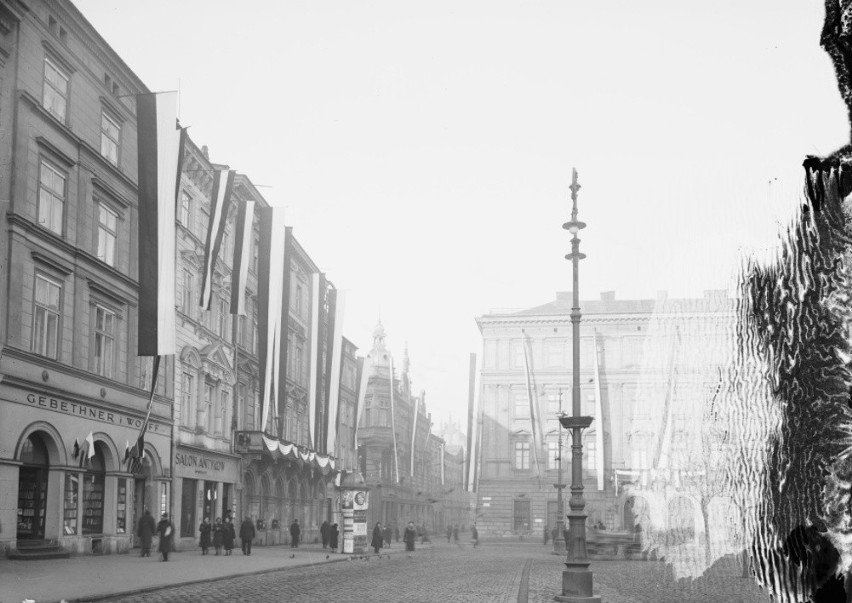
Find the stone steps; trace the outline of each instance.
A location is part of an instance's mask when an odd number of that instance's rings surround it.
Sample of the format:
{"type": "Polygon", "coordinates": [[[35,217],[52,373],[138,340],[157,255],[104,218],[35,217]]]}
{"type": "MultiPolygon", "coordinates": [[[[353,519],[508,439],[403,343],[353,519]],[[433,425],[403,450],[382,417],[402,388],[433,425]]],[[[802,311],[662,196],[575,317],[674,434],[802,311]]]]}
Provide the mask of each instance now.
{"type": "Polygon", "coordinates": [[[8,558],[14,560],[36,560],[59,559],[69,559],[71,555],[53,540],[18,540],[15,551],[9,551],[8,558]]]}

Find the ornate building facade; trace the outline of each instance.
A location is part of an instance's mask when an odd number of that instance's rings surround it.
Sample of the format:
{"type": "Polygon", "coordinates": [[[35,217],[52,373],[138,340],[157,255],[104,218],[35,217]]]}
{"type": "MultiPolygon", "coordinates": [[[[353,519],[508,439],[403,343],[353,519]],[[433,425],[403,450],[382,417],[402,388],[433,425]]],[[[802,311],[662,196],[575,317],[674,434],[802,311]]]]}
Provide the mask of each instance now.
{"type": "MultiPolygon", "coordinates": [[[[612,530],[633,530],[637,522],[649,533],[689,527],[693,538],[701,531],[701,506],[694,497],[677,495],[696,481],[699,459],[687,446],[705,429],[702,414],[709,389],[718,384],[719,340],[717,335],[733,314],[733,303],[720,292],[707,292],[703,299],[670,300],[663,292],[654,300],[616,300],[614,292],[606,292],[597,300],[581,301],[580,348],[581,413],[595,418],[583,435],[584,494],[589,525],[600,523],[612,530]]],[[[563,458],[563,485],[571,482],[570,433],[563,431],[560,451],[558,414],[571,413],[572,363],[571,293],[557,293],[556,301],[520,312],[486,315],[476,318],[484,341],[477,423],[480,453],[476,469],[477,523],[486,537],[537,534],[556,525],[556,488],[559,458],[563,458]]]]}

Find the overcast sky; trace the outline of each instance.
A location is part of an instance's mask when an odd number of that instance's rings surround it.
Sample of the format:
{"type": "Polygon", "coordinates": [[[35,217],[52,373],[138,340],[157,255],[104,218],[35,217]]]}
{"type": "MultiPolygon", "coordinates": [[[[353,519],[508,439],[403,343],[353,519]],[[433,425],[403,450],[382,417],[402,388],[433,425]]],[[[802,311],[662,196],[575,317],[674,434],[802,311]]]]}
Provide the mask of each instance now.
{"type": "Polygon", "coordinates": [[[498,308],[524,308],[546,303],[571,286],[569,235],[560,227],[569,217],[571,167],[580,172],[579,218],[589,224],[582,234],[581,297],[585,300],[614,289],[618,298],[649,298],[664,288],[672,296],[700,296],[704,289],[725,287],[740,255],[771,251],[778,226],[787,222],[801,197],[803,160],[807,154],[827,154],[846,143],[848,128],[828,56],[818,46],[824,6],[819,0],[619,1],[299,1],[273,2],[76,0],[81,11],[152,90],[180,89],[180,118],[197,144],[209,146],[210,158],[250,176],[271,203],[287,206],[288,224],[312,258],[347,295],[346,335],[367,353],[379,314],[398,365],[407,340],[415,389],[425,389],[434,420],[466,416],[467,355],[482,348],[474,317],[498,308]]]}

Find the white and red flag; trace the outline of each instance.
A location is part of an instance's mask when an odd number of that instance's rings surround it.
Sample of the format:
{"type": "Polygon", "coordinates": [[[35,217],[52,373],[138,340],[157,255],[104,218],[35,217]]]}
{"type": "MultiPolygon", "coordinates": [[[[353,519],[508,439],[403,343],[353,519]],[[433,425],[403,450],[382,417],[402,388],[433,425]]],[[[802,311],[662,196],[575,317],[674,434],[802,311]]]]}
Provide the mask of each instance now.
{"type": "Polygon", "coordinates": [[[177,125],[177,92],[137,94],[139,243],[139,293],[138,356],[154,356],[175,353],[175,329],[176,205],[186,133],[177,125]]]}
{"type": "Polygon", "coordinates": [[[213,288],[212,286],[213,274],[224,234],[231,202],[231,196],[235,174],[235,170],[216,169],[213,181],[210,216],[204,254],[204,263],[200,304],[205,309],[209,310],[212,299],[213,288]]]}
{"type": "Polygon", "coordinates": [[[231,300],[230,304],[231,314],[246,315],[245,300],[245,292],[247,281],[248,270],[251,260],[251,249],[253,234],[254,201],[244,201],[238,205],[235,228],[234,255],[232,269],[231,300]]]}

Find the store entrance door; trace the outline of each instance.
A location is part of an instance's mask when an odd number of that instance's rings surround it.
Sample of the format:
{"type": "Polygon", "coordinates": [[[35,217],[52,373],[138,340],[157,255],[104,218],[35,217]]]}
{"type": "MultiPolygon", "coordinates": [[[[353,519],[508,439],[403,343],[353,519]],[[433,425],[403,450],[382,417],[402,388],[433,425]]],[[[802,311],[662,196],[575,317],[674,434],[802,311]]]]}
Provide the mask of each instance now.
{"type": "Polygon", "coordinates": [[[17,527],[17,540],[37,540],[44,539],[47,484],[47,472],[44,468],[23,466],[19,470],[18,516],[17,527]]]}
{"type": "Polygon", "coordinates": [[[132,522],[129,528],[133,536],[134,548],[140,548],[141,544],[136,533],[136,529],[139,520],[143,515],[146,505],[145,494],[146,490],[145,488],[146,480],[143,478],[136,478],[134,481],[133,509],[132,522]]]}

